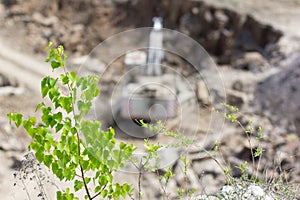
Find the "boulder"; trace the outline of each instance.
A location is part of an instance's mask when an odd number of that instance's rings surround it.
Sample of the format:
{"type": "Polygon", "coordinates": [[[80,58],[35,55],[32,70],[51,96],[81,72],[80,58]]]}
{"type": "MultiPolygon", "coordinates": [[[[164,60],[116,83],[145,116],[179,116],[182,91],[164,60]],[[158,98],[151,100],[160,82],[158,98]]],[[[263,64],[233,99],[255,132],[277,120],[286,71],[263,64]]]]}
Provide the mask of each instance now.
{"type": "Polygon", "coordinates": [[[238,69],[247,70],[251,71],[252,72],[260,72],[266,69],[269,65],[266,59],[258,52],[254,52],[246,52],[243,57],[239,59],[234,63],[234,67],[238,69]]]}
{"type": "Polygon", "coordinates": [[[32,19],[35,23],[40,24],[47,27],[51,26],[59,22],[59,19],[55,16],[54,15],[47,17],[43,16],[41,13],[37,12],[35,12],[34,14],[33,12],[32,19]]]}
{"type": "Polygon", "coordinates": [[[9,86],[10,84],[10,82],[8,78],[2,74],[0,74],[0,87],[9,86]]]}
{"type": "Polygon", "coordinates": [[[214,27],[219,30],[224,29],[227,24],[229,21],[229,17],[225,14],[223,10],[217,10],[214,14],[214,27]]]}
{"type": "Polygon", "coordinates": [[[282,64],[282,70],[275,74],[268,77],[257,85],[256,90],[254,94],[255,100],[255,105],[258,110],[268,116],[272,119],[278,122],[289,121],[293,121],[298,130],[298,134],[300,134],[299,123],[300,113],[298,112],[300,109],[300,63],[299,61],[300,57],[299,52],[297,57],[289,56],[292,58],[282,64]]]}
{"type": "Polygon", "coordinates": [[[197,174],[199,178],[199,183],[205,183],[200,185],[199,190],[202,190],[209,194],[217,192],[217,188],[220,188],[224,183],[224,178],[223,172],[219,165],[212,159],[205,159],[207,160],[203,160],[200,162],[193,162],[192,167],[193,165],[193,171],[197,174]],[[208,182],[210,184],[204,184],[208,182]]]}
{"type": "Polygon", "coordinates": [[[245,102],[245,100],[246,98],[244,93],[234,90],[227,90],[227,103],[231,105],[235,106],[239,108],[241,108],[245,102]]]}
{"type": "Polygon", "coordinates": [[[196,8],[191,8],[193,9],[189,12],[183,15],[180,20],[180,31],[194,38],[197,38],[199,35],[202,29],[202,25],[198,15],[199,10],[196,8]]]}
{"type": "Polygon", "coordinates": [[[9,8],[16,4],[17,4],[17,0],[2,0],[0,3],[1,3],[7,8],[9,8]]]}
{"type": "Polygon", "coordinates": [[[232,85],[232,89],[238,91],[242,92],[243,90],[243,82],[239,80],[236,80],[232,85]]]}
{"type": "Polygon", "coordinates": [[[197,94],[196,92],[198,100],[199,101],[203,104],[206,105],[210,105],[211,101],[210,103],[210,96],[208,90],[204,81],[199,81],[197,84],[196,89],[197,87],[197,94]]]}
{"type": "Polygon", "coordinates": [[[251,15],[248,15],[244,24],[244,26],[243,28],[248,31],[249,31],[250,35],[259,46],[263,48],[267,45],[273,43],[277,42],[280,38],[283,35],[281,31],[277,30],[276,30],[271,26],[267,24],[263,24],[261,23],[251,15]]]}
{"type": "Polygon", "coordinates": [[[17,81],[11,78],[6,76],[6,75],[0,73],[0,87],[5,87],[10,86],[17,87],[18,85],[17,81]]]}

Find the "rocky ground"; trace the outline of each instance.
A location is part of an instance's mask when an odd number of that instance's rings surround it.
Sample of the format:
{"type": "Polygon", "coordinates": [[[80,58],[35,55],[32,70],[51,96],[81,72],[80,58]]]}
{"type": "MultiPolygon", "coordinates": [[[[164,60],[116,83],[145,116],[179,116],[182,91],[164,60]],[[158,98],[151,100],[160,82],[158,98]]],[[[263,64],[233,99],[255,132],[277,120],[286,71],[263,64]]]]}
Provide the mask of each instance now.
{"type": "MultiPolygon", "coordinates": [[[[245,128],[249,125],[249,119],[253,118],[253,127],[257,129],[261,125],[264,131],[262,146],[265,150],[258,169],[258,176],[271,181],[283,175],[288,184],[295,184],[299,189],[300,177],[300,156],[299,151],[300,123],[299,106],[300,98],[299,57],[300,53],[299,34],[300,1],[296,0],[290,1],[277,1],[273,0],[240,2],[235,0],[195,1],[168,0],[158,1],[147,0],[141,1],[99,1],[94,0],[82,1],[61,0],[43,1],[32,0],[28,1],[2,0],[0,4],[0,37],[3,47],[0,53],[0,158],[3,163],[0,168],[0,189],[1,199],[26,199],[26,193],[22,189],[22,184],[18,182],[17,187],[13,187],[15,181],[13,177],[14,169],[20,166],[22,157],[26,152],[26,147],[30,140],[23,131],[10,126],[5,116],[8,111],[19,111],[28,115],[34,111],[34,106],[39,100],[37,84],[39,77],[48,73],[42,69],[28,68],[32,60],[32,66],[38,65],[45,57],[45,47],[50,39],[63,44],[72,58],[84,56],[103,40],[116,33],[137,27],[152,26],[151,18],[158,15],[163,17],[165,27],[181,31],[201,43],[216,61],[226,89],[227,102],[240,108],[243,113],[238,119],[245,128]],[[15,56],[21,53],[28,57],[15,56]]],[[[189,172],[189,186],[197,188],[198,194],[215,194],[227,181],[219,165],[203,149],[211,150],[214,145],[215,138],[219,139],[222,156],[210,151],[221,163],[224,158],[226,164],[229,160],[232,166],[241,164],[245,160],[251,162],[250,148],[246,135],[241,127],[227,122],[222,130],[221,137],[209,137],[203,148],[204,134],[207,130],[203,126],[209,122],[208,118],[202,118],[200,129],[192,146],[187,154],[192,166],[189,172]]],[[[146,199],[161,199],[156,174],[149,174],[144,177],[142,186],[146,199]]],[[[209,116],[211,105],[207,98],[211,94],[207,93],[200,80],[196,85],[198,89],[198,99],[202,106],[202,112],[209,116]]],[[[182,71],[183,75],[192,80],[194,72],[180,59],[176,60],[171,56],[166,58],[166,63],[184,67],[182,71]]],[[[170,191],[185,184],[182,178],[182,163],[178,162],[173,171],[179,175],[169,184],[170,191]]],[[[121,173],[117,175],[120,180],[127,182],[138,179],[135,175],[121,173]]],[[[238,170],[233,170],[233,175],[237,177],[241,175],[238,170]]],[[[254,147],[258,146],[253,136],[251,140],[254,147]]]]}

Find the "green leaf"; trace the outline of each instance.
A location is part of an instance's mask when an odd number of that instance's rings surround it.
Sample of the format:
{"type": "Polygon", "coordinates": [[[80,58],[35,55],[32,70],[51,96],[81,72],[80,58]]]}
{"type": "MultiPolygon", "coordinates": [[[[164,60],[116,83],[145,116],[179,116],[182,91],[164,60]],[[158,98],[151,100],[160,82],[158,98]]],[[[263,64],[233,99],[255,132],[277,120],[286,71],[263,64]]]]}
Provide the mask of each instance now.
{"type": "Polygon", "coordinates": [[[115,164],[114,160],[108,160],[108,166],[110,169],[114,169],[114,164],[115,164]]]}
{"type": "Polygon", "coordinates": [[[101,191],[101,195],[104,199],[105,198],[108,196],[108,191],[106,189],[101,191]]]}
{"type": "Polygon", "coordinates": [[[57,122],[61,122],[62,120],[62,114],[63,113],[59,112],[55,114],[54,113],[53,117],[57,122]]]}
{"type": "Polygon", "coordinates": [[[99,185],[101,186],[105,186],[108,182],[107,177],[105,176],[100,176],[98,180],[99,185]]]}
{"type": "Polygon", "coordinates": [[[87,170],[89,165],[89,161],[87,160],[82,160],[81,163],[83,169],[86,170],[87,170]]]}
{"type": "Polygon", "coordinates": [[[72,90],[73,103],[77,102],[76,101],[77,95],[77,90],[78,89],[74,88],[72,90]]]}
{"type": "Polygon", "coordinates": [[[76,134],[77,133],[77,129],[74,127],[71,128],[71,133],[74,134],[76,134]]]}
{"type": "Polygon", "coordinates": [[[103,154],[103,158],[108,158],[109,154],[109,151],[108,150],[104,150],[103,154]]]}
{"type": "Polygon", "coordinates": [[[94,190],[94,193],[98,193],[101,189],[101,186],[96,186],[94,190]]]}
{"type": "Polygon", "coordinates": [[[61,97],[59,100],[61,107],[68,113],[72,112],[73,108],[72,106],[73,106],[72,102],[72,98],[70,97],[61,97]]]}
{"type": "Polygon", "coordinates": [[[121,142],[120,145],[119,145],[121,150],[126,148],[127,145],[123,142],[121,142]]]}
{"type": "Polygon", "coordinates": [[[63,180],[65,178],[62,172],[62,171],[61,167],[60,169],[57,162],[53,162],[51,166],[52,168],[52,172],[61,180],[63,180]]]}
{"type": "Polygon", "coordinates": [[[43,162],[44,160],[44,153],[42,148],[38,149],[38,150],[35,154],[36,158],[39,162],[43,162]]]}
{"type": "Polygon", "coordinates": [[[100,91],[97,87],[94,91],[94,97],[97,97],[99,95],[100,91]]]}
{"type": "Polygon", "coordinates": [[[16,114],[15,117],[15,123],[18,128],[21,124],[22,122],[22,116],[24,115],[20,114],[16,114]]]}
{"type": "Polygon", "coordinates": [[[63,196],[62,192],[58,190],[56,193],[56,199],[59,200],[63,200],[63,196]]]}
{"type": "Polygon", "coordinates": [[[29,146],[29,150],[31,150],[38,151],[40,147],[40,145],[36,142],[32,142],[29,146]]]}
{"type": "Polygon", "coordinates": [[[45,104],[46,103],[43,102],[39,103],[36,107],[35,112],[37,112],[40,108],[45,107],[45,104]]]}
{"type": "Polygon", "coordinates": [[[261,125],[258,130],[258,137],[257,138],[259,141],[263,139],[263,134],[261,125]]]}
{"type": "Polygon", "coordinates": [[[57,123],[55,129],[56,132],[58,132],[63,128],[63,124],[59,123],[57,123]]]}
{"type": "Polygon", "coordinates": [[[85,180],[86,184],[90,183],[91,179],[92,178],[86,177],[85,176],[85,180]]]}
{"type": "Polygon", "coordinates": [[[122,186],[124,191],[127,193],[129,193],[131,190],[132,189],[130,185],[126,184],[125,184],[122,186]]]}
{"type": "Polygon", "coordinates": [[[51,166],[52,167],[52,171],[56,174],[57,171],[59,170],[57,162],[53,162],[51,166]]]}
{"type": "Polygon", "coordinates": [[[45,155],[44,158],[44,164],[49,168],[51,165],[53,158],[53,156],[51,155],[45,155]]]}
{"type": "Polygon", "coordinates": [[[49,79],[49,76],[47,76],[43,78],[41,82],[42,97],[44,98],[48,93],[49,89],[48,85],[50,77],[49,79]]]}
{"type": "Polygon", "coordinates": [[[51,42],[50,40],[46,48],[47,51],[50,49],[53,44],[52,40],[51,42]]]}
{"type": "Polygon", "coordinates": [[[257,147],[256,151],[255,149],[254,157],[258,157],[262,155],[263,151],[264,150],[260,147],[257,147]]]}
{"type": "Polygon", "coordinates": [[[71,72],[67,74],[69,75],[68,76],[72,82],[75,82],[77,78],[76,72],[71,72]]]}
{"type": "Polygon", "coordinates": [[[68,117],[67,116],[64,120],[64,128],[66,131],[70,131],[72,124],[72,122],[70,118],[68,117]]]}
{"type": "Polygon", "coordinates": [[[66,60],[68,57],[68,55],[66,54],[64,54],[64,61],[63,66],[67,65],[66,64],[66,60]]]}
{"type": "Polygon", "coordinates": [[[75,180],[74,184],[74,188],[75,192],[79,191],[84,185],[85,184],[81,181],[77,180],[75,180]]]}
{"type": "Polygon", "coordinates": [[[61,67],[61,63],[54,61],[52,61],[51,64],[52,69],[60,68],[61,67]]]}
{"type": "Polygon", "coordinates": [[[59,45],[57,49],[58,51],[58,55],[61,56],[62,56],[62,55],[64,52],[64,47],[61,45],[59,45]]]}
{"type": "Polygon", "coordinates": [[[8,113],[7,116],[9,118],[10,122],[13,121],[18,128],[21,124],[22,122],[22,119],[23,115],[19,113],[14,114],[12,113],[8,113]]]}
{"type": "MultiPolygon", "coordinates": [[[[51,142],[52,141],[47,141],[47,143],[46,141],[44,145],[45,151],[50,152],[50,150],[53,144],[54,145],[56,144],[51,142]]],[[[50,167],[49,165],[48,167],[50,167]]]]}
{"type": "Polygon", "coordinates": [[[78,110],[83,114],[81,115],[86,115],[88,114],[90,110],[92,105],[91,102],[86,102],[86,103],[80,100],[77,102],[78,110]]]}
{"type": "Polygon", "coordinates": [[[50,113],[51,112],[51,108],[50,107],[44,108],[46,107],[42,108],[42,121],[47,125],[49,125],[52,119],[51,119],[52,117],[50,113]]]}
{"type": "Polygon", "coordinates": [[[75,169],[65,168],[65,166],[61,168],[64,169],[64,178],[67,180],[73,180],[76,175],[76,173],[75,169]]]}
{"type": "Polygon", "coordinates": [[[34,117],[30,117],[29,120],[24,120],[23,122],[23,126],[27,132],[28,132],[31,137],[33,137],[33,131],[34,131],[32,127],[32,126],[36,124],[36,118],[34,117]]]}
{"type": "Polygon", "coordinates": [[[60,95],[60,93],[58,87],[55,86],[49,89],[49,97],[51,100],[51,101],[55,103],[59,97],[60,95]]]}
{"type": "Polygon", "coordinates": [[[56,194],[56,199],[59,200],[80,200],[76,197],[75,197],[73,193],[70,193],[70,189],[68,188],[66,188],[66,190],[63,194],[61,191],[57,191],[56,194]]]}
{"type": "Polygon", "coordinates": [[[7,116],[9,120],[10,124],[12,124],[10,123],[14,120],[12,119],[13,113],[9,112],[8,114],[7,112],[7,116]]]}
{"type": "Polygon", "coordinates": [[[64,85],[68,84],[69,82],[69,77],[67,75],[63,74],[61,74],[60,77],[63,84],[64,85]]]}
{"type": "Polygon", "coordinates": [[[49,80],[49,84],[51,88],[55,86],[58,80],[58,78],[50,78],[49,80]]]}

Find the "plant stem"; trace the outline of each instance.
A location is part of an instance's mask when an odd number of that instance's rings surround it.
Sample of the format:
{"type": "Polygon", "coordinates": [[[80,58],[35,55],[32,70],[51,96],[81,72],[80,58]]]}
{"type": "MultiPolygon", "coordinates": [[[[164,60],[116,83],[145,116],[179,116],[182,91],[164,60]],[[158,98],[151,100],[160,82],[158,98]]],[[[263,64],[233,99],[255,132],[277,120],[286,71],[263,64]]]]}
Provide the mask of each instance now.
{"type": "Polygon", "coordinates": [[[102,191],[106,188],[107,184],[104,186],[103,187],[98,193],[96,193],[92,198],[91,196],[91,200],[95,198],[100,195],[102,191]]]}
{"type": "Polygon", "coordinates": [[[141,185],[142,171],[144,167],[144,164],[142,163],[142,159],[141,157],[140,163],[138,167],[139,171],[138,182],[138,199],[141,200],[141,185]]]}
{"type": "MultiPolygon", "coordinates": [[[[92,200],[92,198],[89,191],[85,178],[85,176],[84,171],[81,162],[80,154],[81,156],[80,143],[80,137],[77,129],[76,128],[77,143],[78,141],[77,147],[78,145],[78,160],[80,168],[81,176],[81,178],[83,182],[85,190],[89,200],[92,200]]],[[[75,98],[72,94],[72,90],[70,84],[68,83],[69,94],[72,99],[72,112],[75,122],[75,126],[78,123],[76,118],[75,109],[74,109],[75,107],[73,98],[75,98]]],[[[64,67],[63,69],[65,74],[67,77],[67,73],[64,67]]]]}
{"type": "Polygon", "coordinates": [[[253,147],[251,142],[251,138],[250,134],[253,134],[251,133],[249,134],[242,124],[240,123],[242,122],[237,121],[238,124],[243,130],[246,134],[248,142],[250,148],[252,163],[253,170],[252,170],[252,174],[255,174],[255,171],[253,171],[255,169],[255,160],[253,147]]]}
{"type": "Polygon", "coordinates": [[[139,170],[138,184],[138,199],[141,200],[141,175],[142,177],[141,167],[139,170]]]}
{"type": "Polygon", "coordinates": [[[162,190],[164,194],[164,197],[163,199],[167,198],[165,199],[169,199],[166,191],[167,184],[167,180],[165,184],[163,184],[159,174],[158,170],[156,170],[157,175],[159,178],[158,177],[160,185],[162,190]]]}
{"type": "Polygon", "coordinates": [[[41,180],[37,172],[36,171],[35,169],[34,171],[34,175],[35,173],[34,177],[41,193],[43,198],[48,199],[46,192],[44,188],[41,180]]]}
{"type": "Polygon", "coordinates": [[[22,181],[23,187],[25,188],[26,194],[29,200],[31,200],[31,198],[28,191],[23,179],[21,179],[22,181]]]}
{"type": "Polygon", "coordinates": [[[79,164],[81,173],[82,174],[82,178],[86,192],[89,199],[92,200],[91,196],[88,189],[87,184],[85,180],[84,172],[82,166],[80,162],[80,158],[79,160],[79,164]]]}

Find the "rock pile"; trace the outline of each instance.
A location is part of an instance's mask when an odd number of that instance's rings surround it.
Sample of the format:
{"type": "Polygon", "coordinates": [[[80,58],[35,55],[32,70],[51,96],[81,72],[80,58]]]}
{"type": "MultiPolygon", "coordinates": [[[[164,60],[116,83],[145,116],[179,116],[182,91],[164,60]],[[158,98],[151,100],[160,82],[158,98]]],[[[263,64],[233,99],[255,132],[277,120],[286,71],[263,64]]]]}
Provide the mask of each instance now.
{"type": "Polygon", "coordinates": [[[145,0],[131,1],[102,1],[90,0],[86,1],[80,0],[75,3],[69,0],[63,1],[55,0],[47,2],[42,2],[35,0],[28,1],[10,1],[6,4],[6,28],[17,26],[26,31],[27,39],[31,43],[26,46],[32,46],[34,52],[44,52],[44,48],[49,41],[56,41],[64,45],[68,51],[73,53],[86,54],[90,52],[93,48],[105,39],[114,34],[132,28],[149,26],[153,25],[151,19],[155,16],[161,16],[164,20],[164,27],[178,30],[190,36],[196,40],[210,53],[216,57],[216,61],[220,64],[229,64],[234,63],[236,59],[243,58],[245,52],[253,51],[257,51],[261,54],[265,54],[267,49],[272,49],[270,53],[275,49],[273,47],[282,35],[282,33],[268,25],[262,24],[251,16],[245,16],[228,9],[217,8],[207,5],[200,1],[172,1],[168,0],[160,1],[145,0]]]}
{"type": "Polygon", "coordinates": [[[219,8],[207,5],[201,1],[188,1],[188,2],[177,0],[173,1],[167,0],[157,2],[149,0],[143,0],[136,3],[128,3],[131,1],[126,1],[117,5],[121,9],[127,9],[126,16],[119,24],[128,24],[129,21],[135,24],[135,26],[150,26],[152,17],[157,16],[162,16],[164,20],[164,24],[166,28],[176,29],[190,36],[199,42],[210,53],[216,56],[217,62],[221,64],[230,64],[237,58],[243,55],[244,52],[251,51],[256,51],[263,53],[266,48],[270,49],[270,47],[276,43],[282,35],[281,31],[276,30],[270,25],[260,23],[260,22],[250,15],[242,15],[232,10],[219,8]]]}
{"type": "Polygon", "coordinates": [[[26,1],[11,3],[10,6],[6,6],[5,28],[12,29],[17,26],[24,31],[27,38],[26,41],[30,42],[26,47],[31,47],[30,51],[41,53],[45,53],[45,45],[47,45],[48,41],[55,41],[64,45],[69,52],[75,53],[75,52],[83,54],[88,52],[97,45],[104,39],[116,32],[105,26],[112,27],[112,25],[106,23],[113,23],[110,19],[116,14],[116,10],[104,4],[103,1],[76,1],[76,4],[72,1],[56,1],[42,2],[35,0],[26,1]],[[76,12],[76,16],[72,14],[76,12]]]}

